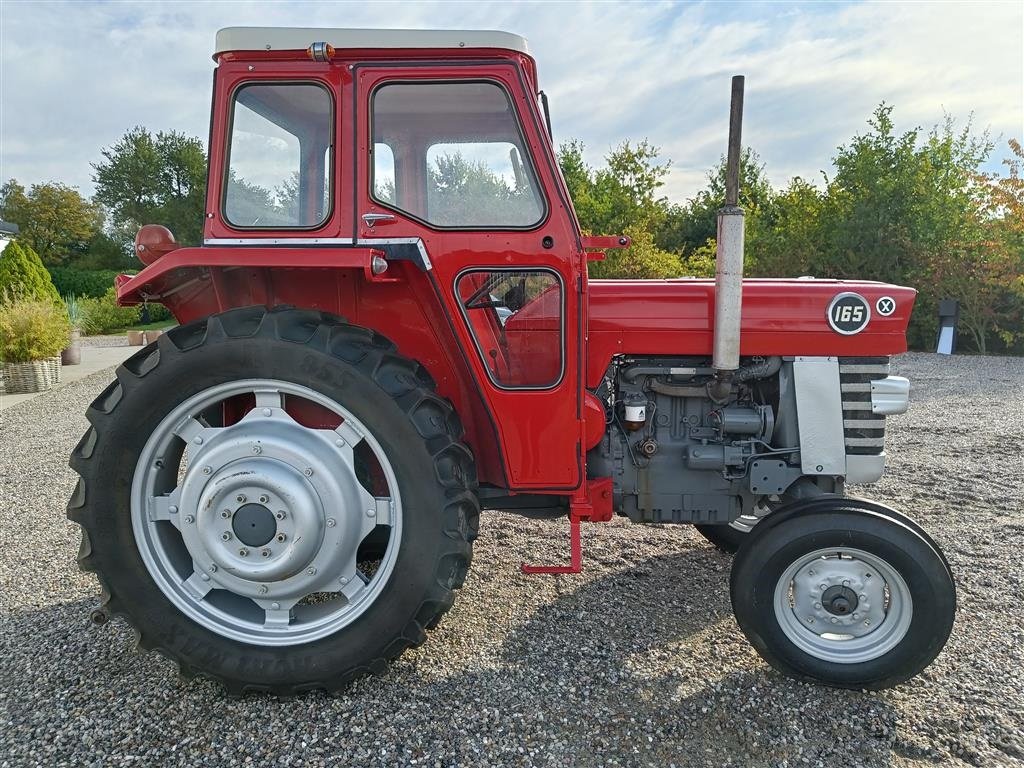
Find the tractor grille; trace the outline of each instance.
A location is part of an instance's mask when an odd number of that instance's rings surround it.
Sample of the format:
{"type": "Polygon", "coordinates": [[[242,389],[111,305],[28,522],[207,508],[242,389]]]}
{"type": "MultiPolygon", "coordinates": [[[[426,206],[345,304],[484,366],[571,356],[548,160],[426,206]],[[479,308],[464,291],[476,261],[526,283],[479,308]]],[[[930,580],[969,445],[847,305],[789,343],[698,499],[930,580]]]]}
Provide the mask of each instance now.
{"type": "Polygon", "coordinates": [[[889,357],[844,358],[840,357],[839,362],[845,445],[847,454],[876,455],[883,453],[885,418],[872,412],[870,381],[885,378],[889,373],[889,357]]]}

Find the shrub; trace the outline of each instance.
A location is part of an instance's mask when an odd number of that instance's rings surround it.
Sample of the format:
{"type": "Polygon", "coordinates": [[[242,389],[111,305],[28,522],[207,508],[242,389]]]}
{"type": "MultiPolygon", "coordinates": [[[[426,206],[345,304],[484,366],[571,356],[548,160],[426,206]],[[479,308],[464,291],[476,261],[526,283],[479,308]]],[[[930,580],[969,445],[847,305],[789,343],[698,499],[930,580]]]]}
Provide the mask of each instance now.
{"type": "Polygon", "coordinates": [[[117,305],[115,288],[111,287],[99,298],[86,297],[80,300],[80,305],[82,316],[82,331],[88,335],[102,334],[132,326],[139,322],[140,310],[138,306],[121,307],[117,305]]]}
{"type": "Polygon", "coordinates": [[[61,298],[49,275],[35,251],[28,246],[12,240],[0,254],[0,301],[5,297],[42,300],[60,304],[61,298]]]}
{"type": "Polygon", "coordinates": [[[34,361],[55,357],[68,345],[70,336],[70,324],[62,307],[48,300],[16,298],[0,306],[0,359],[10,363],[34,361]]]}
{"type": "Polygon", "coordinates": [[[67,315],[72,327],[81,330],[83,317],[80,303],[77,297],[73,294],[67,294],[62,297],[67,315]]]}
{"type": "Polygon", "coordinates": [[[149,322],[155,323],[159,322],[163,322],[174,319],[172,313],[164,305],[157,303],[148,303],[149,322]]]}
{"type": "Polygon", "coordinates": [[[49,272],[57,289],[61,295],[72,294],[81,297],[87,297],[100,298],[114,283],[116,276],[122,272],[115,270],[95,270],[79,269],[71,267],[50,267],[49,272]]]}

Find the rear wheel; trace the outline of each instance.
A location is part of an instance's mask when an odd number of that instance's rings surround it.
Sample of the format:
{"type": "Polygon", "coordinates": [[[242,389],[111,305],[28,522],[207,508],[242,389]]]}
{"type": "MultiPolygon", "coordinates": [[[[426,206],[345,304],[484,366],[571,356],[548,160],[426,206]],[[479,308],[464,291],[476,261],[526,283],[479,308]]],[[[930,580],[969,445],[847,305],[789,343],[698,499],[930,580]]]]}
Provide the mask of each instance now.
{"type": "Polygon", "coordinates": [[[97,573],[105,592],[106,611],[124,616],[138,630],[141,647],[158,649],[177,661],[185,674],[206,673],[236,693],[252,688],[287,693],[313,688],[335,689],[363,674],[382,670],[386,662],[420,641],[448,608],[467,573],[478,517],[473,464],[451,405],[435,395],[426,370],[399,355],[384,337],[317,312],[249,308],[231,311],[173,330],[119,367],[116,380],[89,408],[90,427],[71,459],[81,477],[68,513],[84,530],[79,564],[97,573]]]}
{"type": "Polygon", "coordinates": [[[879,504],[853,499],[831,498],[807,502],[776,513],[757,526],[735,556],[731,580],[731,596],[737,623],[762,657],[782,673],[839,687],[877,689],[892,686],[920,672],[939,654],[951,631],[955,614],[955,587],[949,567],[928,535],[900,514],[879,504]]]}

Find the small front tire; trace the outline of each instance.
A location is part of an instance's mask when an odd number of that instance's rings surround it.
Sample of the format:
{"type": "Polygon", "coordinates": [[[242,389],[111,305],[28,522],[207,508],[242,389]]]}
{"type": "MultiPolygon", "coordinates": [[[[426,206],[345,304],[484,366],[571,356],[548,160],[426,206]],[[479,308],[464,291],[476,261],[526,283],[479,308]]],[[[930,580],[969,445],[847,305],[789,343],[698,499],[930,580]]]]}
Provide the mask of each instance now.
{"type": "Polygon", "coordinates": [[[879,504],[860,500],[831,497],[798,504],[774,514],[754,530],[735,556],[731,579],[731,598],[737,623],[762,657],[783,674],[840,688],[887,689],[916,675],[935,659],[950,635],[955,615],[956,595],[952,575],[937,546],[917,526],[898,513],[879,504]]]}

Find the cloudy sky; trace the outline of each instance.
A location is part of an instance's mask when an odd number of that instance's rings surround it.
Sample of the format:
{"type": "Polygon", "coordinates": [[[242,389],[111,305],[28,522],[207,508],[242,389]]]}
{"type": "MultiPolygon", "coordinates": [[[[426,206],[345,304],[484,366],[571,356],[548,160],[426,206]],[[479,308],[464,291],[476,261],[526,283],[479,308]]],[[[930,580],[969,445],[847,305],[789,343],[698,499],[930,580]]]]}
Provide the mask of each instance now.
{"type": "Polygon", "coordinates": [[[665,193],[682,201],[697,190],[725,148],[730,74],[747,74],[744,140],[761,154],[773,182],[781,186],[793,175],[819,179],[838,146],[862,129],[872,109],[883,100],[895,105],[897,128],[931,127],[947,112],[963,122],[973,112],[975,126],[1002,138],[990,166],[998,169],[1007,139],[1024,135],[1024,2],[744,3],[599,2],[580,4],[549,2],[227,2],[57,2],[0,0],[0,181],[15,177],[24,183],[58,180],[92,193],[91,163],[134,124],[206,137],[214,37],[217,28],[233,25],[502,29],[527,37],[551,102],[556,140],[583,139],[593,164],[620,140],[649,138],[673,164],[665,193]]]}

